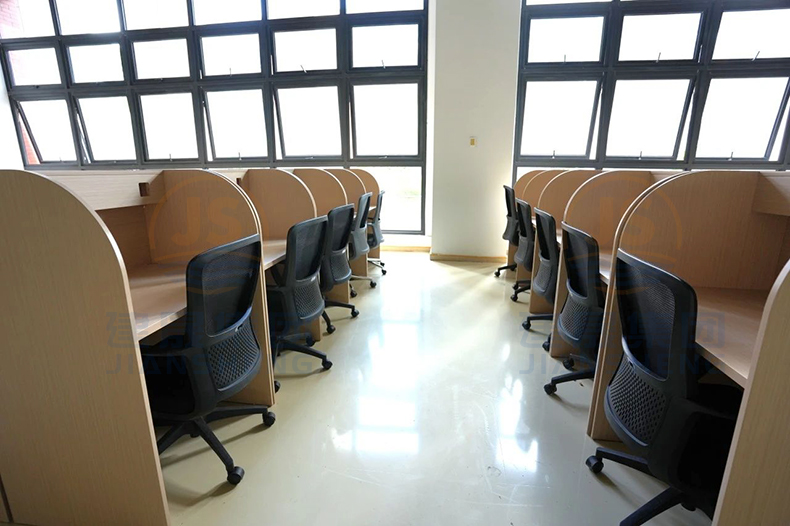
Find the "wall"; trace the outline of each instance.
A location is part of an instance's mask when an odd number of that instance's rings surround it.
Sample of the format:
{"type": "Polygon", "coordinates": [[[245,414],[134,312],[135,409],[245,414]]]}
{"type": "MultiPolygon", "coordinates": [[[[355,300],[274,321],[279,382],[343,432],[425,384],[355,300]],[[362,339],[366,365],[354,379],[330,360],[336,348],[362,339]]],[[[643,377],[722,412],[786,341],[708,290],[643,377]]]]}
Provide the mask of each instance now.
{"type": "Polygon", "coordinates": [[[0,169],[18,168],[22,168],[22,162],[20,154],[16,132],[14,126],[2,70],[0,68],[0,169]]]}
{"type": "Polygon", "coordinates": [[[436,25],[429,45],[434,46],[429,78],[433,78],[429,100],[429,121],[434,129],[433,144],[429,159],[434,184],[432,234],[432,253],[447,255],[486,256],[505,256],[507,248],[501,237],[504,226],[505,209],[502,185],[511,183],[515,121],[521,0],[431,0],[432,25],[436,25]],[[477,137],[477,147],[469,147],[469,138],[477,137]]]}

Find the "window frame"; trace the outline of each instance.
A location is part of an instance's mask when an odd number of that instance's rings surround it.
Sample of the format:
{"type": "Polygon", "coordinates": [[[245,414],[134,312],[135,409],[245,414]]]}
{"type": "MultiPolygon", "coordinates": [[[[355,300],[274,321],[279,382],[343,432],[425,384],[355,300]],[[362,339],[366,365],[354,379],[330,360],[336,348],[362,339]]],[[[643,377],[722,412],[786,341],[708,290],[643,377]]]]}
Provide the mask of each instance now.
{"type": "Polygon", "coordinates": [[[790,58],[756,60],[712,60],[723,12],[750,11],[789,8],[785,0],[644,0],[636,1],[614,0],[605,3],[558,4],[528,6],[522,1],[522,10],[513,181],[521,168],[539,166],[565,168],[577,167],[598,169],[617,168],[672,169],[682,170],[723,168],[789,170],[790,166],[790,125],[786,126],[783,136],[779,134],[787,108],[790,104],[790,81],[775,120],[767,153],[763,159],[723,159],[697,158],[696,153],[702,119],[711,79],[722,78],[790,76],[790,58]],[[524,99],[527,81],[544,80],[587,80],[594,75],[600,75],[602,83],[597,141],[589,158],[569,157],[538,157],[521,155],[524,115],[524,99]],[[688,77],[691,81],[676,141],[675,153],[672,158],[607,156],[607,150],[616,80],[646,80],[688,77]],[[623,22],[626,16],[701,13],[694,60],[619,61],[623,22]],[[534,18],[578,18],[582,16],[605,16],[601,63],[528,63],[529,23],[534,18]],[[780,147],[778,160],[770,161],[773,145],[780,147]],[[684,132],[688,137],[684,147],[684,132]]]}
{"type": "MultiPolygon", "coordinates": [[[[55,47],[61,78],[60,85],[34,86],[13,86],[8,73],[6,80],[19,146],[26,168],[35,169],[45,165],[48,170],[140,169],[257,167],[261,168],[316,167],[334,166],[348,168],[403,166],[422,168],[423,201],[420,231],[398,232],[424,235],[426,222],[427,124],[428,0],[423,1],[423,10],[347,14],[345,0],[340,0],[341,10],[339,15],[286,19],[268,20],[267,2],[262,0],[262,20],[239,22],[196,25],[192,0],[187,0],[188,26],[127,30],[122,0],[117,0],[121,31],[113,33],[62,35],[54,2],[49,1],[55,35],[45,37],[0,39],[0,64],[5,72],[9,71],[8,50],[55,47]],[[416,81],[419,85],[419,155],[402,157],[353,157],[352,85],[363,83],[392,84],[416,81]],[[277,157],[277,132],[279,128],[276,95],[277,89],[289,87],[315,87],[324,85],[338,85],[342,154],[329,157],[277,157]],[[207,92],[263,89],[268,156],[258,158],[224,159],[215,157],[210,136],[213,132],[208,115],[207,92]],[[152,160],[149,156],[140,96],[184,92],[192,93],[198,155],[198,159],[152,160]],[[94,161],[78,104],[80,98],[125,96],[130,104],[136,154],[135,161],[94,161]],[[28,165],[25,134],[29,134],[36,156],[40,157],[32,132],[24,121],[19,101],[66,99],[77,162],[42,161],[41,165],[28,165]],[[352,30],[356,26],[397,25],[416,24],[418,28],[418,65],[381,68],[352,68],[352,30]],[[311,72],[274,72],[274,32],[280,31],[321,29],[335,28],[337,43],[337,69],[311,72]],[[261,73],[205,76],[201,38],[258,33],[260,45],[261,73]],[[159,79],[137,79],[133,42],[165,40],[185,39],[188,45],[189,77],[159,79]],[[74,83],[68,46],[99,45],[110,43],[120,44],[124,81],[89,83],[74,83]]],[[[283,148],[284,136],[278,136],[283,148]]]]}

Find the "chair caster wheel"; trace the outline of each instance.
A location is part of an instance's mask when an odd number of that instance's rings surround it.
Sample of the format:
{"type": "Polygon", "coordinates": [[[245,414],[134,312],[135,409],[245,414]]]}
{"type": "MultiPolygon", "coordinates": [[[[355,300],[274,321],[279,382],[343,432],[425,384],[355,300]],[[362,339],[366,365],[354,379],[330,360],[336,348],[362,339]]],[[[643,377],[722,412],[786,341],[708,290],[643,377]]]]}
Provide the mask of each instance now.
{"type": "Polygon", "coordinates": [[[591,456],[585,461],[586,465],[592,473],[597,474],[601,472],[603,468],[603,462],[595,456],[591,456]]]}
{"type": "Polygon", "coordinates": [[[351,298],[354,298],[358,296],[358,295],[357,291],[353,290],[351,290],[350,295],[351,298]]]}
{"type": "Polygon", "coordinates": [[[358,310],[354,309],[351,313],[352,318],[357,318],[359,316],[360,312],[358,310]]]}
{"type": "Polygon", "coordinates": [[[377,283],[373,281],[371,281],[370,286],[370,288],[375,288],[377,287],[377,283]]]}
{"type": "Polygon", "coordinates": [[[514,294],[513,294],[510,299],[514,302],[517,302],[518,300],[518,295],[514,294]]]}
{"type": "Polygon", "coordinates": [[[548,395],[552,395],[556,393],[557,389],[556,385],[551,384],[547,384],[545,385],[544,386],[544,390],[548,395]]]}
{"type": "Polygon", "coordinates": [[[280,382],[275,380],[274,383],[274,387],[275,393],[279,392],[281,386],[280,382]]]}
{"type": "Polygon", "coordinates": [[[245,473],[242,467],[235,466],[232,470],[228,472],[227,481],[231,484],[235,486],[241,482],[245,473]]]}
{"type": "Polygon", "coordinates": [[[333,325],[328,325],[327,328],[327,332],[328,334],[332,334],[336,331],[336,327],[333,325]]]}
{"type": "Polygon", "coordinates": [[[522,327],[525,328],[523,329],[529,331],[531,328],[531,323],[530,321],[526,321],[522,323],[522,327]]]}
{"type": "Polygon", "coordinates": [[[382,269],[382,275],[385,276],[387,275],[387,270],[382,269]]]}
{"type": "Polygon", "coordinates": [[[274,425],[276,421],[276,417],[275,413],[269,411],[263,414],[263,422],[265,426],[270,427],[274,425]]]}
{"type": "Polygon", "coordinates": [[[518,289],[518,284],[516,284],[518,283],[514,284],[512,288],[513,288],[514,291],[518,289]]]}
{"type": "Polygon", "coordinates": [[[495,277],[498,278],[502,275],[501,274],[500,271],[496,271],[494,274],[495,277]]]}
{"type": "Polygon", "coordinates": [[[563,365],[566,369],[570,371],[573,370],[574,366],[575,366],[575,362],[573,358],[568,358],[563,361],[563,365]]]}
{"type": "Polygon", "coordinates": [[[542,345],[542,349],[543,347],[544,351],[547,351],[547,353],[550,349],[550,343],[549,341],[545,341],[542,345]]]}
{"type": "Polygon", "coordinates": [[[314,346],[316,342],[314,338],[311,337],[306,340],[306,344],[308,347],[312,347],[314,346]]]}
{"type": "Polygon", "coordinates": [[[322,363],[322,366],[324,370],[329,370],[332,368],[333,364],[332,362],[328,360],[324,360],[322,363]]]}
{"type": "Polygon", "coordinates": [[[682,501],[681,506],[688,511],[693,512],[697,510],[697,508],[692,504],[687,502],[683,502],[682,501]]]}

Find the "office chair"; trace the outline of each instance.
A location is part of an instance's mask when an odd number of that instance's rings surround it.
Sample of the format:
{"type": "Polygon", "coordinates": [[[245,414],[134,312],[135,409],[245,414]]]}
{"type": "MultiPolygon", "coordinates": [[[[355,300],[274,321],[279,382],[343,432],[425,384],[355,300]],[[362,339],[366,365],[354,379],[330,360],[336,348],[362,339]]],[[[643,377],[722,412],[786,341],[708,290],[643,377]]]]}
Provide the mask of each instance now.
{"type": "MultiPolygon", "coordinates": [[[[523,200],[517,199],[516,205],[519,233],[518,249],[515,255],[514,259],[517,265],[520,265],[530,273],[532,272],[532,268],[534,251],[534,238],[535,234],[531,219],[532,214],[530,205],[523,200]]],[[[517,302],[519,294],[528,291],[531,285],[531,280],[520,280],[513,285],[514,293],[511,297],[512,301],[517,302]]]]}
{"type": "MultiPolygon", "coordinates": [[[[556,239],[556,224],[553,216],[535,207],[537,227],[537,233],[540,265],[537,273],[533,278],[531,286],[534,292],[544,298],[549,304],[553,305],[555,299],[557,278],[559,267],[559,249],[556,239]]],[[[548,321],[553,319],[553,314],[529,315],[521,326],[526,330],[530,330],[532,321],[548,321]]],[[[551,335],[543,345],[544,350],[548,351],[550,347],[551,335]]]]}
{"type": "MultiPolygon", "coordinates": [[[[506,240],[512,245],[518,245],[519,237],[518,221],[516,215],[516,204],[514,188],[504,185],[505,193],[507,213],[507,219],[506,228],[503,234],[502,238],[506,240]]],[[[513,271],[517,269],[517,264],[514,264],[498,267],[494,274],[498,278],[503,270],[513,271]]]]}
{"type": "MultiPolygon", "coordinates": [[[[366,193],[360,197],[358,204],[357,211],[350,237],[349,252],[349,260],[353,261],[368,254],[370,250],[368,243],[367,232],[367,220],[370,208],[370,201],[372,197],[372,193],[366,193]]],[[[371,277],[367,277],[352,275],[351,281],[370,281],[370,288],[374,288],[378,285],[371,277]]]]}
{"type": "Polygon", "coordinates": [[[598,350],[601,334],[605,295],[603,294],[604,286],[600,278],[599,259],[599,248],[596,240],[584,232],[563,223],[563,257],[566,265],[568,277],[566,283],[568,295],[557,322],[557,331],[561,338],[574,348],[574,352],[563,362],[566,369],[573,370],[577,360],[588,367],[583,370],[555,377],[543,388],[549,396],[557,391],[557,385],[583,379],[594,379],[598,350]]]}
{"type": "Polygon", "coordinates": [[[327,249],[328,235],[328,218],[324,216],[296,224],[288,231],[285,261],[271,269],[276,286],[267,286],[267,293],[270,328],[274,361],[282,351],[292,351],[322,359],[323,370],[329,370],[333,365],[327,355],[311,347],[316,343],[309,332],[297,333],[293,332],[308,325],[323,315],[325,305],[319,282],[319,275],[321,264],[327,249]],[[306,346],[295,342],[305,340],[306,346]]]}
{"type": "Polygon", "coordinates": [[[600,447],[585,463],[593,473],[601,472],[605,458],[652,476],[668,484],[669,488],[622,521],[620,525],[640,525],[678,504],[690,510],[701,509],[711,518],[714,512],[739,409],[741,394],[738,389],[727,386],[701,384],[697,378],[710,366],[697,352],[695,344],[697,301],[694,289],[682,280],[621,250],[616,260],[617,296],[623,335],[621,342],[623,354],[619,367],[605,394],[605,414],[614,431],[635,456],[600,447]]]}
{"type": "Polygon", "coordinates": [[[321,263],[320,276],[320,287],[324,299],[325,307],[322,315],[327,325],[327,333],[332,334],[336,329],[326,311],[330,307],[340,307],[350,309],[352,318],[356,318],[360,314],[354,305],[326,299],[326,294],[336,286],[346,283],[350,280],[352,273],[349,263],[347,251],[354,220],[354,205],[346,205],[332,209],[328,215],[328,227],[329,239],[326,252],[321,263]]]}
{"type": "Polygon", "coordinates": [[[244,470],[234,464],[233,459],[207,424],[220,419],[261,413],[265,426],[274,425],[276,416],[264,406],[217,407],[219,403],[235,395],[248,385],[260,370],[262,354],[251,323],[252,304],[260,273],[261,244],[258,234],[199,254],[191,260],[186,270],[187,294],[186,333],[169,337],[155,345],[140,345],[151,411],[155,424],[173,426],[157,442],[158,453],[162,454],[182,436],[202,437],[225,465],[228,483],[236,485],[244,478],[244,470]]]}
{"type": "MultiPolygon", "coordinates": [[[[368,223],[368,245],[371,250],[380,247],[384,243],[384,238],[381,229],[380,216],[385,192],[381,191],[377,198],[377,202],[373,220],[368,223]]],[[[382,275],[386,275],[385,264],[381,259],[369,259],[367,261],[382,270],[382,275]]]]}

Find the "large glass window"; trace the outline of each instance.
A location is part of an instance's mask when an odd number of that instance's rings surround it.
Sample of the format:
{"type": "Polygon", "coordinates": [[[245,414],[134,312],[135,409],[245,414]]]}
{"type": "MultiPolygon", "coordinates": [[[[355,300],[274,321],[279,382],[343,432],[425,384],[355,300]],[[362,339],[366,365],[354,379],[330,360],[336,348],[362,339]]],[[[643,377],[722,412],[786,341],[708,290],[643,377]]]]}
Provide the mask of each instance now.
{"type": "Polygon", "coordinates": [[[157,79],[189,77],[190,73],[187,42],[185,39],[174,39],[172,40],[143,41],[133,42],[137,79],[157,79]]]}
{"type": "Polygon", "coordinates": [[[260,45],[258,34],[249,34],[247,35],[238,35],[205,37],[201,38],[202,46],[204,73],[207,76],[248,74],[261,72],[260,45]]]}
{"type": "Polygon", "coordinates": [[[339,157],[341,153],[340,114],[338,103],[338,89],[336,86],[299,88],[278,89],[279,113],[283,136],[285,157],[314,157],[329,156],[339,157]]]}
{"type": "Polygon", "coordinates": [[[624,17],[620,48],[619,60],[627,61],[689,60],[694,58],[700,26],[701,15],[697,12],[688,14],[652,15],[633,15],[624,17]],[[666,36],[672,34],[672,39],[666,36]]]}
{"type": "Polygon", "coordinates": [[[353,45],[353,67],[358,68],[383,68],[401,66],[417,66],[419,59],[419,25],[392,25],[390,26],[368,26],[354,27],[352,31],[353,45]]]}
{"type": "Polygon", "coordinates": [[[551,62],[596,62],[600,60],[603,23],[603,17],[586,17],[584,18],[538,19],[531,19],[530,26],[528,59],[530,63],[551,62]]]}
{"type": "Polygon", "coordinates": [[[27,0],[21,1],[15,0],[13,1],[0,1],[0,38],[5,39],[53,36],[55,34],[48,0],[27,0]]]}
{"type": "Polygon", "coordinates": [[[723,13],[713,59],[743,59],[747,60],[790,57],[790,38],[786,38],[787,29],[790,25],[790,9],[780,10],[744,11],[731,11],[723,13]]]}
{"type": "Polygon", "coordinates": [[[20,103],[24,118],[39,155],[39,162],[71,162],[77,160],[73,142],[68,107],[65,100],[46,100],[44,101],[25,101],[20,103]]]}
{"type": "Polygon", "coordinates": [[[268,8],[268,16],[270,20],[290,18],[297,18],[338,15],[340,11],[340,4],[339,0],[267,0],[268,8]]]}
{"type": "Polygon", "coordinates": [[[199,25],[239,22],[248,21],[261,20],[262,16],[261,5],[261,0],[235,0],[228,2],[223,2],[215,0],[192,0],[193,4],[195,23],[199,25]]]}
{"type": "Polygon", "coordinates": [[[421,230],[423,202],[422,167],[373,167],[375,168],[364,168],[375,177],[380,186],[380,190],[385,192],[381,218],[382,230],[404,232],[417,231],[421,230]]]}
{"type": "Polygon", "coordinates": [[[104,33],[116,32],[120,30],[118,7],[116,0],[56,0],[61,32],[65,35],[104,33]]]}
{"type": "Polygon", "coordinates": [[[60,84],[62,80],[58,64],[57,54],[54,48],[41,48],[36,49],[12,50],[8,52],[12,83],[16,86],[34,86],[60,84]]]}
{"type": "Polygon", "coordinates": [[[306,72],[324,70],[333,70],[337,68],[337,58],[336,29],[319,29],[317,30],[295,31],[283,31],[274,33],[275,51],[275,63],[277,72],[306,72]]]}
{"type": "Polygon", "coordinates": [[[348,13],[386,12],[396,11],[423,10],[425,0],[346,0],[346,8],[348,13]]]}
{"type": "Polygon", "coordinates": [[[213,158],[218,159],[232,159],[259,158],[267,156],[267,138],[263,97],[262,90],[239,90],[237,91],[214,91],[206,93],[206,98],[209,116],[210,136],[213,146],[213,158]]]}
{"type": "Polygon", "coordinates": [[[359,85],[354,87],[354,107],[356,156],[413,156],[418,154],[419,145],[418,136],[418,121],[419,117],[418,104],[418,84],[393,84],[391,85],[359,85]]]}
{"type": "Polygon", "coordinates": [[[147,150],[149,160],[157,159],[163,160],[193,159],[198,157],[192,95],[188,93],[174,93],[170,94],[154,94],[141,96],[141,104],[147,150]]]}
{"type": "Polygon", "coordinates": [[[127,29],[132,30],[178,27],[186,26],[189,22],[188,18],[187,3],[183,0],[124,0],[123,4],[127,29]]]}
{"type": "Polygon", "coordinates": [[[87,133],[87,137],[93,161],[100,162],[105,161],[134,160],[136,157],[134,140],[129,103],[127,97],[97,97],[79,99],[80,114],[87,133]]]}
{"type": "Polygon", "coordinates": [[[119,44],[107,44],[103,45],[81,46],[69,46],[69,53],[73,78],[74,83],[90,83],[124,81],[124,75],[119,44]]]}

